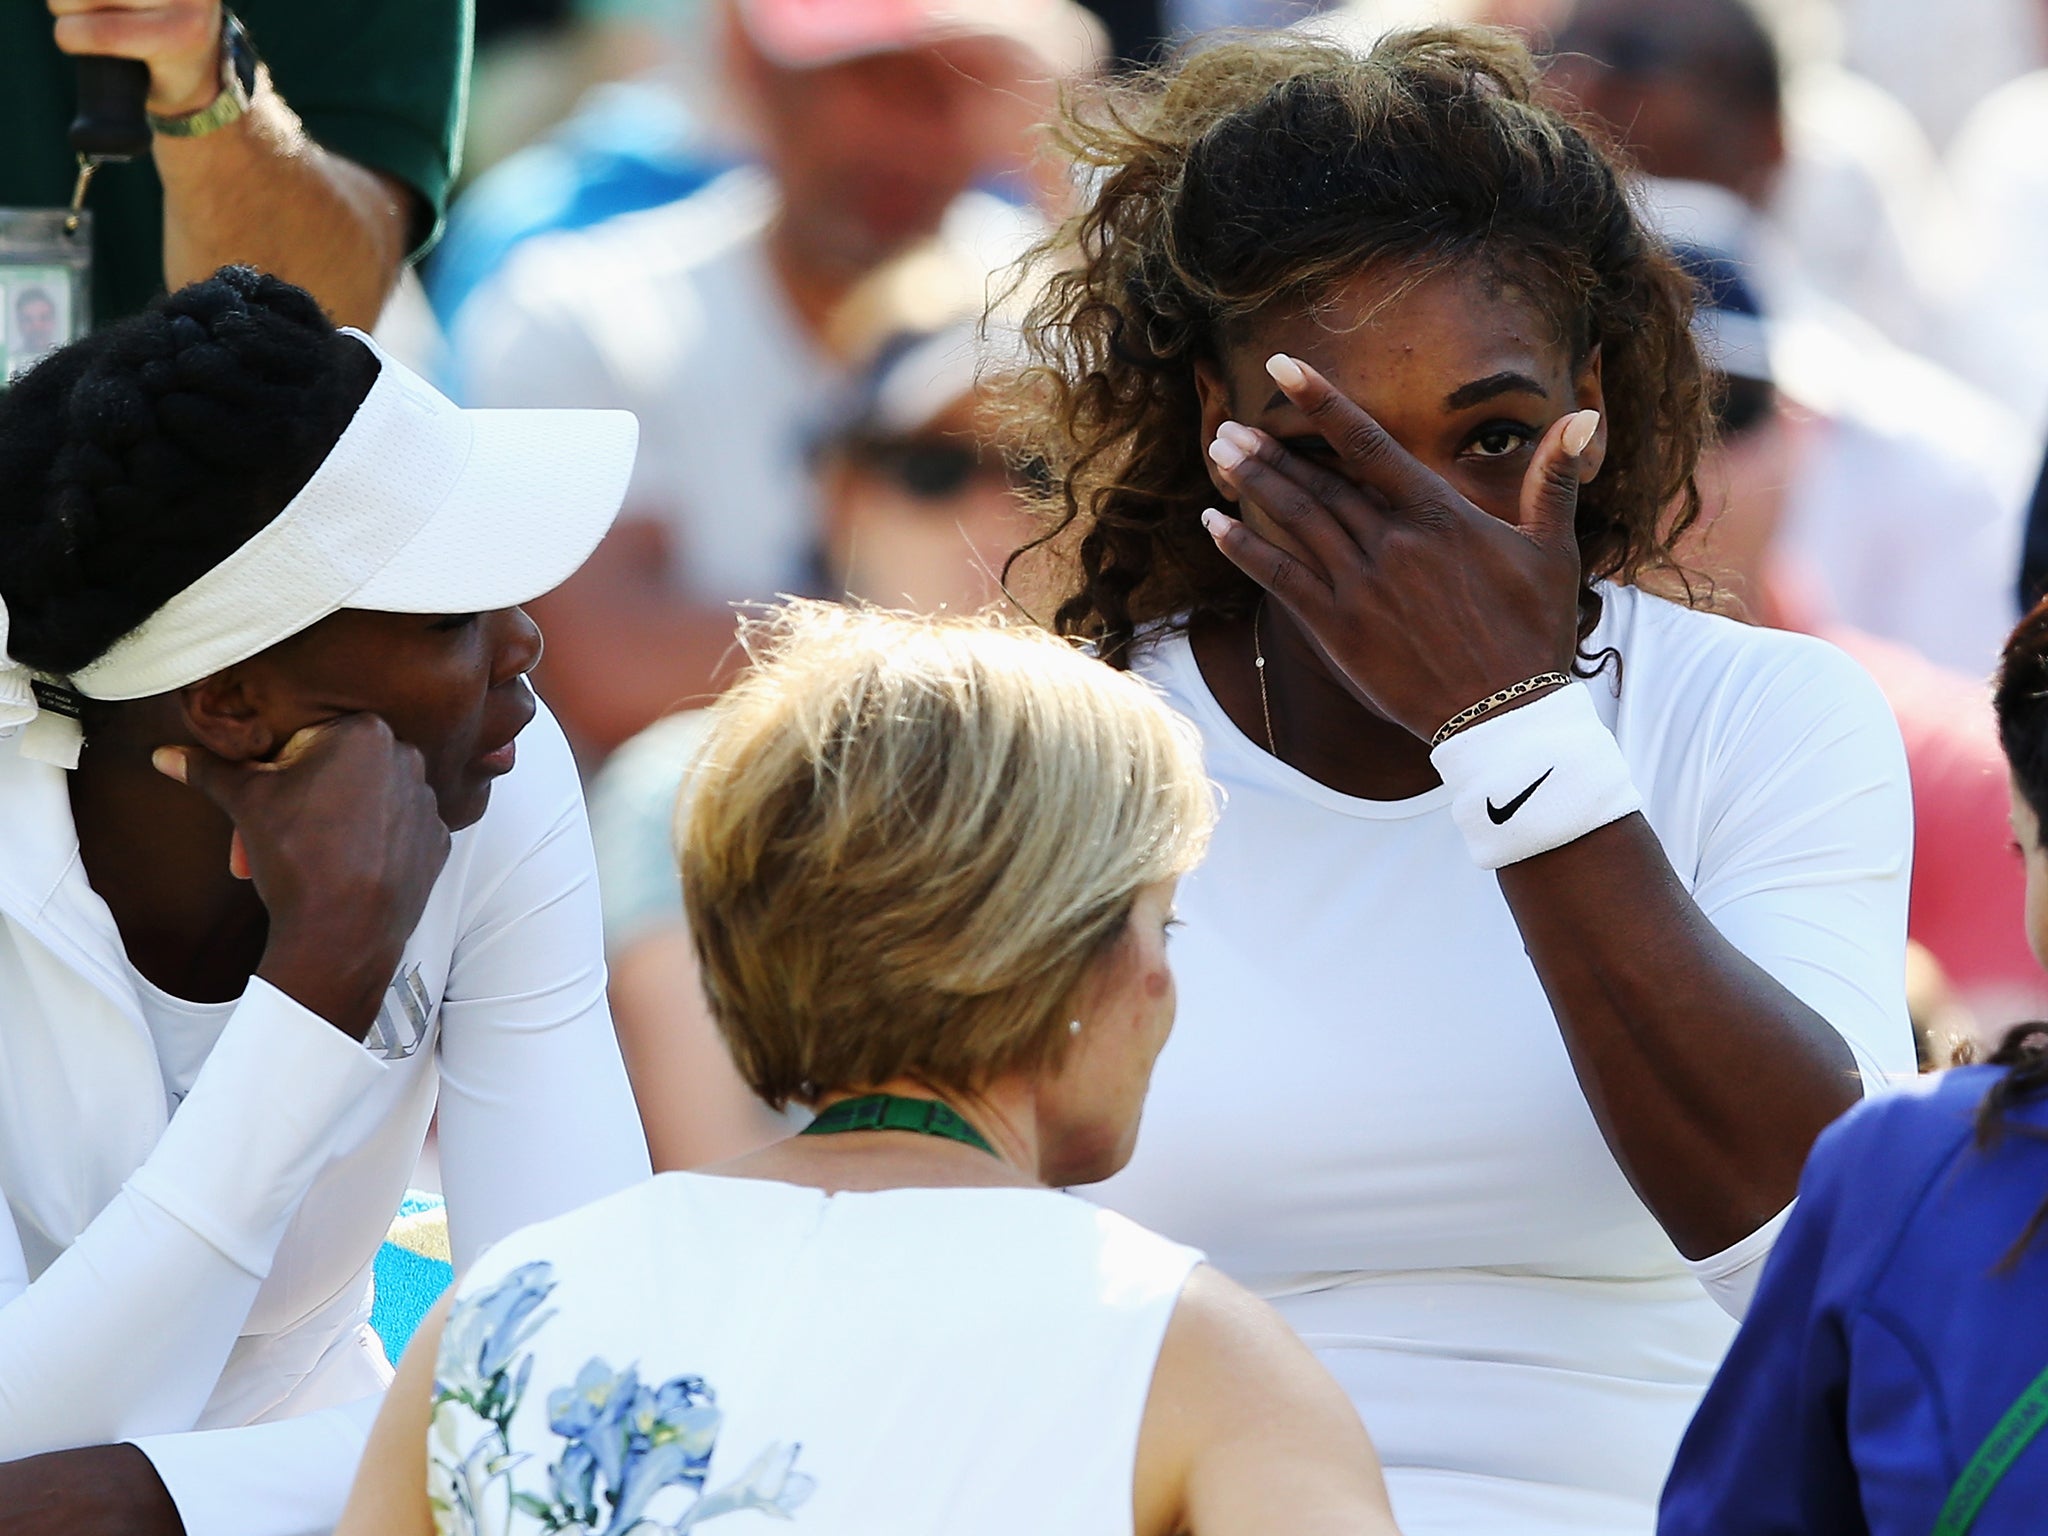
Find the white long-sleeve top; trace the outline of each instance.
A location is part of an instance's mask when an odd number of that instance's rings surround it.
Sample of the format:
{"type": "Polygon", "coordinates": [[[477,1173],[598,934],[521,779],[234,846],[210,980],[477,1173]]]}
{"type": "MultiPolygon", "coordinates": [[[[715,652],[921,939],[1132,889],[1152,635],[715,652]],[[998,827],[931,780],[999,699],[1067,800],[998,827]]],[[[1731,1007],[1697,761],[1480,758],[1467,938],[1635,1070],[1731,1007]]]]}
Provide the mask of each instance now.
{"type": "Polygon", "coordinates": [[[425,1044],[411,1056],[386,1062],[262,981],[251,981],[175,1114],[116,926],[81,865],[63,772],[0,747],[0,1321],[0,1459],[133,1439],[152,1458],[192,1536],[296,1536],[327,1531],[337,1518],[387,1371],[367,1325],[369,1271],[439,1105],[441,1167],[457,1266],[505,1233],[644,1179],[648,1156],[608,1015],[593,862],[577,774],[560,730],[544,709],[520,739],[518,766],[496,784],[485,817],[459,834],[405,953],[432,1007],[425,1044]]]}

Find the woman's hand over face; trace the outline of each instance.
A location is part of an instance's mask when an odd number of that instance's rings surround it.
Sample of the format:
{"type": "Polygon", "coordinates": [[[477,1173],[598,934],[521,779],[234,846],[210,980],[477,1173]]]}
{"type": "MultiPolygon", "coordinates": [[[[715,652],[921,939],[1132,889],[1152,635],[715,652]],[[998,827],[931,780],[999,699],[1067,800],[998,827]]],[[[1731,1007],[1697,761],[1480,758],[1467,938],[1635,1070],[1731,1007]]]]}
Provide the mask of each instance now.
{"type": "Polygon", "coordinates": [[[269,917],[268,941],[256,974],[356,1039],[366,1035],[448,854],[451,842],[416,748],[397,740],[380,716],[357,712],[296,732],[272,761],[232,762],[193,746],[159,748],[158,769],[201,791],[234,822],[231,869],[252,881],[269,917]]]}
{"type": "Polygon", "coordinates": [[[1224,554],[1288,610],[1378,711],[1426,741],[1457,712],[1518,681],[1570,667],[1576,653],[1581,571],[1574,525],[1584,454],[1598,420],[1584,410],[1556,420],[1538,443],[1522,487],[1517,525],[1489,516],[1406,452],[1368,414],[1305,364],[1276,356],[1267,371],[1334,449],[1340,470],[1322,469],[1251,428],[1225,422],[1209,452],[1226,480],[1302,553],[1287,550],[1242,521],[1207,512],[1203,519],[1224,554]]]}

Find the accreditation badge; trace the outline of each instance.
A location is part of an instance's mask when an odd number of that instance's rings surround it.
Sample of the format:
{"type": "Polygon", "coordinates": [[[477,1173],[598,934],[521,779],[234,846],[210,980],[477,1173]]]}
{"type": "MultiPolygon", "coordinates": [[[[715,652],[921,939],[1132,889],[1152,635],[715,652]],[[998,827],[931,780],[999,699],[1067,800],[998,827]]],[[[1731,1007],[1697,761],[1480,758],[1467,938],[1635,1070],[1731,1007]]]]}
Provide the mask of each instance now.
{"type": "Polygon", "coordinates": [[[56,348],[87,333],[91,324],[91,214],[88,210],[0,208],[0,380],[12,380],[56,348]]]}

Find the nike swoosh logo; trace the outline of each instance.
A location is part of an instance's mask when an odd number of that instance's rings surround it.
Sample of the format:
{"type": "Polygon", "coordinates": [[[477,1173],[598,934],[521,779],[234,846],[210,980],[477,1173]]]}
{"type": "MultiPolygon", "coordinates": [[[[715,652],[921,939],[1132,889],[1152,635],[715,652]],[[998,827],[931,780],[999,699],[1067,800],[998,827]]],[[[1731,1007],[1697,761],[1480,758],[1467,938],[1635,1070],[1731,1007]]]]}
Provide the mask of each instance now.
{"type": "Polygon", "coordinates": [[[1494,825],[1502,825],[1512,818],[1554,771],[1554,766],[1542,775],[1503,806],[1495,806],[1489,797],[1486,803],[1487,814],[1494,825]]]}

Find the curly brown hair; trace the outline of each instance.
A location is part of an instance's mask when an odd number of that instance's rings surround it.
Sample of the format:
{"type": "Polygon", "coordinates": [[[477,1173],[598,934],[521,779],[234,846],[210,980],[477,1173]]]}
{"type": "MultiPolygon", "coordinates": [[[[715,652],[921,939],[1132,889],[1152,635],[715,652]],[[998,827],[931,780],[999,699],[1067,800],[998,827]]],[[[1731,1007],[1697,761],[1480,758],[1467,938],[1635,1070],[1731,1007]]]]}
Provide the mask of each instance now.
{"type": "Polygon", "coordinates": [[[1438,269],[1475,260],[1532,296],[1560,325],[1578,364],[1600,349],[1610,446],[1602,473],[1580,493],[1576,526],[1585,574],[1581,635],[1598,619],[1594,583],[1677,569],[1670,546],[1699,513],[1694,471],[1709,428],[1709,384],[1690,330],[1695,287],[1632,209],[1614,151],[1537,97],[1538,71],[1524,47],[1501,30],[1443,25],[1391,34],[1366,53],[1290,34],[1227,42],[1116,87],[1062,124],[1065,147],[1100,183],[1091,204],[1038,246],[1030,269],[1044,281],[1024,323],[1028,362],[1016,393],[1018,426],[1054,475],[1048,529],[1036,543],[1056,567],[1056,630],[1089,638],[1118,665],[1137,630],[1249,614],[1259,590],[1218,552],[1197,518],[1214,497],[1201,454],[1196,367],[1273,306],[1308,307],[1366,268],[1438,269]]]}

